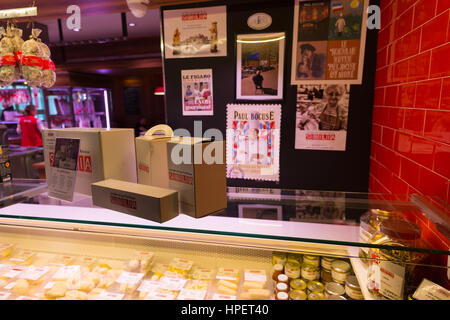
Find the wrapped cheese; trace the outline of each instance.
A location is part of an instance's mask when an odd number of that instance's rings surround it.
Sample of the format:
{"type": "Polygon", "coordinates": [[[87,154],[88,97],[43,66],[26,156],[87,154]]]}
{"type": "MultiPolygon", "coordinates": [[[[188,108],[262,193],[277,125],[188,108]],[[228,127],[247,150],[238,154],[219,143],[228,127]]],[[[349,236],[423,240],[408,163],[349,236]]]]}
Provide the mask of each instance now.
{"type": "Polygon", "coordinates": [[[16,79],[16,60],[14,54],[14,47],[11,34],[11,29],[8,27],[6,31],[3,27],[0,27],[0,35],[3,37],[0,41],[0,55],[1,59],[0,66],[0,81],[2,86],[7,86],[13,83],[16,79]]]}
{"type": "Polygon", "coordinates": [[[12,41],[14,52],[14,56],[16,60],[15,73],[15,77],[14,81],[18,81],[21,77],[22,71],[21,65],[22,59],[22,46],[24,42],[22,38],[22,33],[23,33],[21,29],[14,27],[13,26],[11,36],[12,34],[12,41]]]}
{"type": "Polygon", "coordinates": [[[56,80],[55,66],[53,62],[50,58],[51,56],[51,52],[49,48],[46,44],[42,42],[38,38],[40,47],[41,45],[42,55],[42,79],[41,86],[45,88],[49,88],[53,86],[56,80]]]}
{"type": "Polygon", "coordinates": [[[29,86],[34,87],[38,87],[41,85],[42,75],[42,47],[39,42],[38,37],[41,32],[41,29],[32,29],[32,33],[29,40],[25,41],[22,46],[22,73],[24,78],[28,83],[29,86]]]}

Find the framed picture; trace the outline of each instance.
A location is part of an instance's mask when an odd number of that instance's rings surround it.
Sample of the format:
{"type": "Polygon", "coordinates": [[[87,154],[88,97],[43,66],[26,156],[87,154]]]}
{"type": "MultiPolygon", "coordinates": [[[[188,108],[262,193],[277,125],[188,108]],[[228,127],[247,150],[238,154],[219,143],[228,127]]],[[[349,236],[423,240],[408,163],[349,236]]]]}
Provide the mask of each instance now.
{"type": "Polygon", "coordinates": [[[227,36],[226,13],[226,6],[213,6],[211,7],[205,7],[167,10],[163,10],[164,51],[164,55],[165,59],[184,58],[209,57],[227,56],[227,36]]]}
{"type": "Polygon", "coordinates": [[[362,84],[362,79],[366,34],[368,0],[323,0],[319,1],[303,0],[295,0],[291,73],[291,85],[310,84],[362,84]]]}
{"type": "Polygon", "coordinates": [[[212,73],[212,69],[198,69],[194,70],[181,70],[182,84],[182,96],[183,116],[196,116],[213,115],[213,94],[212,73]]]}
{"type": "Polygon", "coordinates": [[[255,100],[279,100],[283,99],[283,83],[285,36],[284,32],[278,33],[268,33],[240,35],[237,36],[237,46],[236,95],[236,99],[255,100]]]}

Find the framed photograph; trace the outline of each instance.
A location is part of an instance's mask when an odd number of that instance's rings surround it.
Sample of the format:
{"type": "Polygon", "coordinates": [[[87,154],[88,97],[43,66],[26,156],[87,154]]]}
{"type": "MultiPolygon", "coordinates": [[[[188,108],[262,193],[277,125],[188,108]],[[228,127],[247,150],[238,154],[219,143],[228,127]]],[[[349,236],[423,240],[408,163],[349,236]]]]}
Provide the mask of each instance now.
{"type": "Polygon", "coordinates": [[[240,35],[237,36],[237,46],[236,95],[236,99],[253,100],[283,100],[284,47],[285,49],[285,32],[279,33],[268,33],[240,35]]]}
{"type": "Polygon", "coordinates": [[[210,57],[227,56],[227,41],[226,6],[214,6],[212,7],[206,7],[166,10],[163,10],[164,51],[164,55],[166,59],[182,58],[210,57]]]}
{"type": "Polygon", "coordinates": [[[366,34],[368,0],[323,0],[319,1],[303,0],[295,0],[291,73],[291,85],[310,84],[362,84],[362,79],[366,34]]]}

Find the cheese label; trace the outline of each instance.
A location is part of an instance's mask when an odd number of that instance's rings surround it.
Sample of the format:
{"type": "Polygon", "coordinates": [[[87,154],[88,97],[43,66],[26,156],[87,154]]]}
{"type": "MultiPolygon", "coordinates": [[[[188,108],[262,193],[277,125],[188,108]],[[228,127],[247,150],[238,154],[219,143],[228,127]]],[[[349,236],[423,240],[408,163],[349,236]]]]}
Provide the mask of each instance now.
{"type": "Polygon", "coordinates": [[[190,270],[194,262],[189,260],[174,258],[170,264],[170,267],[180,270],[190,270]]]}
{"type": "Polygon", "coordinates": [[[450,291],[435,283],[425,278],[424,278],[419,286],[413,294],[413,298],[417,300],[450,300],[450,291]]]}
{"type": "Polygon", "coordinates": [[[219,268],[219,269],[216,276],[217,279],[221,279],[226,280],[235,281],[237,280],[239,275],[239,271],[238,269],[230,268],[219,268]]]}
{"type": "Polygon", "coordinates": [[[144,300],[174,300],[176,295],[168,293],[157,292],[155,293],[150,293],[146,296],[144,300]]]}
{"type": "Polygon", "coordinates": [[[206,290],[183,289],[182,289],[179,294],[177,298],[177,300],[204,300],[206,295],[206,290]]]}
{"type": "Polygon", "coordinates": [[[39,279],[47,273],[50,269],[49,267],[39,267],[31,266],[24,272],[20,275],[20,278],[30,280],[35,281],[39,279]]]}
{"type": "Polygon", "coordinates": [[[246,281],[251,281],[266,282],[267,280],[266,271],[264,270],[256,270],[246,269],[244,275],[245,282],[246,281]]]}
{"type": "Polygon", "coordinates": [[[16,267],[9,270],[9,271],[2,275],[3,277],[10,278],[14,278],[20,275],[26,268],[24,267],[16,267]]]}
{"type": "Polygon", "coordinates": [[[28,259],[32,258],[35,254],[34,252],[30,251],[21,251],[18,255],[9,259],[10,261],[23,263],[24,262],[28,259]]]}
{"type": "Polygon", "coordinates": [[[37,300],[39,299],[35,298],[27,296],[20,296],[15,300],[37,300]]]}
{"type": "Polygon", "coordinates": [[[123,271],[117,279],[116,282],[123,284],[135,285],[136,284],[144,277],[144,273],[138,273],[123,271]]]}
{"type": "Polygon", "coordinates": [[[204,280],[211,280],[213,277],[213,270],[211,269],[196,269],[193,274],[193,279],[204,280]]]}
{"type": "Polygon", "coordinates": [[[160,281],[144,280],[141,284],[137,290],[139,291],[148,292],[156,291],[160,286],[161,285],[160,281]]]}
{"type": "Polygon", "coordinates": [[[187,280],[185,279],[169,277],[164,276],[164,277],[161,278],[161,284],[160,288],[163,289],[165,289],[171,291],[180,291],[184,286],[187,280]]]}
{"type": "Polygon", "coordinates": [[[369,288],[379,292],[386,297],[393,300],[403,300],[403,294],[405,274],[405,268],[401,266],[388,261],[384,261],[380,260],[382,261],[377,261],[371,265],[368,271],[369,288]]]}
{"type": "Polygon", "coordinates": [[[66,266],[59,268],[53,276],[52,278],[55,279],[66,279],[71,277],[81,272],[80,266],[78,265],[73,265],[71,266],[66,266]]]}
{"type": "Polygon", "coordinates": [[[124,294],[119,293],[115,293],[106,291],[103,291],[97,296],[96,300],[122,300],[124,296],[124,294]]]}

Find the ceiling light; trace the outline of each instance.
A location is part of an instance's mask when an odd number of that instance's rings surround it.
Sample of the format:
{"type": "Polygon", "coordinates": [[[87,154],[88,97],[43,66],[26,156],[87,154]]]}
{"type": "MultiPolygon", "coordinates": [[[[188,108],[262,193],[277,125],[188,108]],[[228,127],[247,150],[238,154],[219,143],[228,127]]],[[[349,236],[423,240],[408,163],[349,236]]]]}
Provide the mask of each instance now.
{"type": "Polygon", "coordinates": [[[134,23],[129,23],[129,26],[132,27],[136,26],[136,24],[134,23]]]}
{"type": "Polygon", "coordinates": [[[22,17],[37,16],[37,7],[27,7],[23,8],[18,8],[12,9],[0,10],[0,19],[6,19],[17,18],[22,17]]]}
{"type": "Polygon", "coordinates": [[[74,27],[73,31],[77,32],[81,30],[77,28],[75,28],[74,27]]]}

